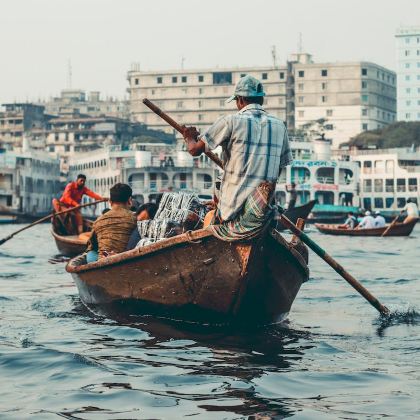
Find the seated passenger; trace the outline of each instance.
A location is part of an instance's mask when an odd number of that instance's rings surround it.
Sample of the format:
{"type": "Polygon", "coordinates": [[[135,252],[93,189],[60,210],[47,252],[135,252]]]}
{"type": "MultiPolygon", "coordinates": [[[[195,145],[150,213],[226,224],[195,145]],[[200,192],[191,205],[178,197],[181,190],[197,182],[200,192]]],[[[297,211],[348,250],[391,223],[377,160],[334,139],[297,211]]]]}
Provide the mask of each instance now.
{"type": "Polygon", "coordinates": [[[128,184],[116,183],[110,190],[110,200],[111,210],[99,217],[94,223],[92,229],[92,236],[88,246],[87,263],[92,262],[107,256],[123,252],[126,250],[127,244],[131,234],[136,225],[136,216],[129,210],[132,204],[132,189],[128,184]]]}
{"type": "Polygon", "coordinates": [[[375,211],[375,216],[374,220],[375,224],[375,228],[381,228],[386,226],[386,222],[384,217],[381,215],[379,211],[375,211]]]}
{"type": "Polygon", "coordinates": [[[357,227],[359,229],[371,229],[375,227],[375,221],[373,217],[372,218],[371,213],[370,211],[366,211],[365,214],[365,218],[364,216],[357,227]]]}
{"type": "Polygon", "coordinates": [[[344,224],[340,225],[339,228],[348,229],[354,229],[357,223],[357,221],[355,217],[353,212],[349,212],[346,221],[345,220],[344,224]]]}
{"type": "MultiPolygon", "coordinates": [[[[137,209],[136,214],[136,220],[141,221],[153,219],[159,207],[154,203],[147,203],[142,205],[137,209]]],[[[134,249],[141,238],[137,225],[136,227],[132,232],[127,245],[126,250],[134,249]]]]}

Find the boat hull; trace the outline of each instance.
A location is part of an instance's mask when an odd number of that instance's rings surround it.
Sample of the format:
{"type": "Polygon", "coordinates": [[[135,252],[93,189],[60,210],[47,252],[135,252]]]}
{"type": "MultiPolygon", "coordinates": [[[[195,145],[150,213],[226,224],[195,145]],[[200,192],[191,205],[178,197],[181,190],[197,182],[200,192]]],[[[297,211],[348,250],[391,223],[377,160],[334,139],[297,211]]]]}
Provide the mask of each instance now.
{"type": "MultiPolygon", "coordinates": [[[[338,225],[319,224],[315,224],[316,228],[322,233],[331,235],[348,236],[381,236],[385,231],[388,227],[369,229],[341,229],[337,228],[338,225]]],[[[416,224],[417,220],[406,223],[397,223],[387,232],[386,237],[391,236],[409,236],[414,228],[416,224]]]]}
{"type": "MultiPolygon", "coordinates": [[[[298,219],[300,218],[305,220],[309,217],[308,216],[317,202],[317,200],[313,200],[301,206],[296,207],[290,210],[286,210],[284,214],[292,223],[296,224],[298,219]]],[[[280,224],[279,223],[277,228],[280,232],[286,229],[280,224]]]]}
{"type": "Polygon", "coordinates": [[[304,246],[300,254],[293,248],[276,232],[266,235],[260,240],[247,243],[231,243],[220,241],[204,230],[181,235],[141,248],[103,259],[95,263],[78,266],[80,257],[70,261],[65,269],[72,274],[82,300],[87,305],[108,305],[124,307],[131,312],[157,313],[189,321],[210,322],[230,322],[234,321],[258,323],[276,322],[284,318],[289,311],[302,283],[308,279],[309,273],[306,262],[307,251],[304,246]]]}

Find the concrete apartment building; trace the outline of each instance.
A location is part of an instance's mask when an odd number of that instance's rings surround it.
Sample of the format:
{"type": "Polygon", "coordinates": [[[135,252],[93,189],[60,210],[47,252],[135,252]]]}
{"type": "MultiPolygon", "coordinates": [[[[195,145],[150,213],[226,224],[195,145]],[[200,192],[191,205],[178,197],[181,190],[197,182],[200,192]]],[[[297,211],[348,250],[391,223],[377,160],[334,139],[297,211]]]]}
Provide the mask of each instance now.
{"type": "Polygon", "coordinates": [[[420,25],[413,27],[402,27],[397,30],[396,35],[397,69],[397,108],[399,121],[420,121],[420,25]]]}
{"type": "Polygon", "coordinates": [[[142,99],[146,97],[153,101],[180,123],[195,125],[202,131],[221,115],[235,111],[235,104],[226,104],[225,100],[233,93],[235,84],[245,73],[254,76],[262,81],[266,92],[265,109],[286,122],[289,130],[300,128],[310,121],[322,118],[328,118],[326,126],[330,131],[326,137],[333,139],[334,148],[364,130],[379,128],[395,120],[396,106],[395,73],[375,64],[362,62],[350,63],[313,63],[311,55],[303,53],[293,54],[284,66],[275,66],[190,70],[140,71],[137,67],[128,72],[131,117],[154,128],[171,131],[172,129],[143,105],[142,99]]]}
{"type": "Polygon", "coordinates": [[[381,66],[372,63],[362,62],[314,63],[309,60],[306,64],[296,63],[294,67],[295,105],[295,128],[301,128],[312,121],[323,118],[325,119],[326,137],[333,140],[333,147],[337,147],[362,131],[378,129],[395,121],[396,117],[396,77],[395,73],[381,66]]]}
{"type": "Polygon", "coordinates": [[[24,103],[14,103],[10,104],[2,104],[3,109],[0,113],[0,147],[11,149],[14,147],[18,147],[22,146],[24,133],[34,129],[38,129],[43,128],[45,124],[44,111],[44,107],[39,105],[24,103]]]}
{"type": "Polygon", "coordinates": [[[52,98],[41,103],[45,108],[45,112],[48,114],[57,115],[68,112],[76,112],[94,117],[105,116],[103,115],[123,118],[129,118],[129,112],[128,101],[111,98],[102,99],[99,91],[89,92],[88,96],[84,90],[76,89],[65,89],[60,92],[60,96],[52,98]]]}

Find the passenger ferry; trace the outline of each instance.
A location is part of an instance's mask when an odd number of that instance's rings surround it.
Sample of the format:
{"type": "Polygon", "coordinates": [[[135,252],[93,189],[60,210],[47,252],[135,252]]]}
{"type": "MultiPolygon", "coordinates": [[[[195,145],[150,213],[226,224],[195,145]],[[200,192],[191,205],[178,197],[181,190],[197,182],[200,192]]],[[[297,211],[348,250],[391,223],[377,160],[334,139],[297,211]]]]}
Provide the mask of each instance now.
{"type": "Polygon", "coordinates": [[[336,151],[336,155],[338,159],[355,162],[360,166],[360,206],[366,209],[375,210],[379,211],[389,218],[398,214],[405,207],[408,197],[419,203],[420,161],[420,148],[411,147],[411,148],[377,149],[369,149],[365,150],[357,149],[336,151]]]}
{"type": "Polygon", "coordinates": [[[17,222],[22,222],[38,218],[51,212],[51,202],[60,189],[60,177],[59,160],[52,158],[45,152],[36,151],[25,147],[23,149],[14,151],[0,149],[0,222],[4,223],[17,222]]]}

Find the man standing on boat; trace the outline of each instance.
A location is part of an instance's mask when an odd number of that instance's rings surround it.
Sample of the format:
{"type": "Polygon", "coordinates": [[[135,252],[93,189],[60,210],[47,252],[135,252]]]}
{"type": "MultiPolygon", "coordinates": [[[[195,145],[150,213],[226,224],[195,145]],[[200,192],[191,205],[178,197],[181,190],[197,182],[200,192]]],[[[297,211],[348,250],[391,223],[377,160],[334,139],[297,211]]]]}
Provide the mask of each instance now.
{"type": "MultiPolygon", "coordinates": [[[[52,203],[54,211],[57,212],[80,205],[83,195],[86,195],[97,200],[104,200],[103,197],[95,193],[89,189],[85,186],[86,180],[86,176],[83,174],[79,174],[76,180],[67,184],[64,191],[62,196],[59,200],[53,199],[52,203]]],[[[79,234],[83,233],[83,219],[80,210],[76,210],[72,212],[76,220],[77,232],[79,234]]]]}
{"type": "Polygon", "coordinates": [[[295,207],[297,199],[297,194],[295,181],[291,183],[291,187],[289,190],[287,184],[286,186],[286,191],[289,192],[290,196],[288,207],[288,210],[292,210],[295,207]]]}
{"type": "Polygon", "coordinates": [[[264,110],[263,105],[265,95],[262,83],[249,74],[238,81],[234,93],[226,102],[235,101],[238,113],[220,117],[203,135],[199,135],[195,127],[185,127],[184,136],[187,143],[189,153],[194,156],[198,156],[204,152],[221,146],[224,169],[216,218],[219,223],[212,223],[211,228],[215,236],[227,241],[255,237],[271,219],[271,205],[277,180],[283,167],[291,163],[292,159],[286,127],[282,121],[264,110]]]}

